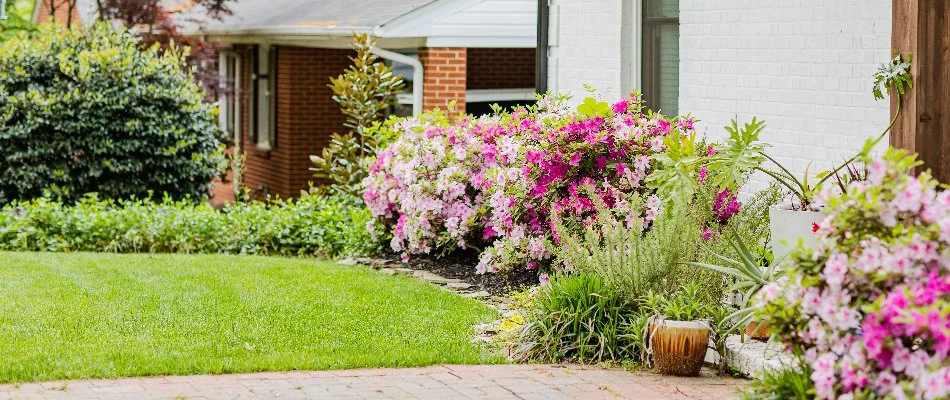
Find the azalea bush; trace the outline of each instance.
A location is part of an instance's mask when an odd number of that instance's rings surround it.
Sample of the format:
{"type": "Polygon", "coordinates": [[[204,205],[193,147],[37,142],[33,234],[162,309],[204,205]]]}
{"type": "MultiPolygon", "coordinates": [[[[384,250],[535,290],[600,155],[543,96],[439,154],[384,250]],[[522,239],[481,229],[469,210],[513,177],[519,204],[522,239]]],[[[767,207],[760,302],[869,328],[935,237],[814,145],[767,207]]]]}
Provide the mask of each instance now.
{"type": "Polygon", "coordinates": [[[807,364],[814,392],[820,398],[909,398],[930,399],[950,397],[950,249],[950,191],[940,191],[937,182],[927,172],[915,176],[907,173],[920,164],[904,151],[891,149],[880,159],[864,159],[867,169],[867,181],[851,181],[840,196],[825,195],[827,217],[818,225],[819,245],[814,249],[800,248],[793,256],[790,287],[784,289],[776,284],[767,285],[760,292],[763,309],[760,315],[783,342],[791,347],[807,364]]]}
{"type": "MultiPolygon", "coordinates": [[[[665,201],[654,195],[655,187],[646,182],[658,164],[656,156],[665,152],[668,146],[695,134],[690,117],[668,117],[644,109],[638,93],[611,104],[588,97],[576,111],[565,108],[565,96],[540,97],[537,105],[478,118],[465,115],[448,116],[437,111],[393,124],[392,129],[402,134],[392,146],[380,152],[365,182],[364,200],[375,217],[392,227],[392,248],[405,256],[472,247],[482,250],[477,270],[482,273],[543,266],[551,263],[551,248],[558,240],[551,213],[557,213],[568,231],[579,231],[594,222],[596,215],[594,196],[624,218],[625,225],[649,227],[663,209],[665,201]],[[592,195],[579,189],[583,186],[590,186],[592,195]]],[[[687,179],[698,179],[699,171],[692,171],[687,179]]]]}
{"type": "Polygon", "coordinates": [[[205,203],[195,204],[192,200],[154,199],[104,200],[91,195],[71,205],[45,198],[12,202],[0,208],[0,250],[68,252],[80,251],[130,253],[146,252],[159,253],[202,253],[332,257],[370,255],[380,250],[379,243],[364,228],[373,218],[356,198],[341,196],[321,196],[314,195],[295,200],[237,203],[218,211],[205,203]]]}

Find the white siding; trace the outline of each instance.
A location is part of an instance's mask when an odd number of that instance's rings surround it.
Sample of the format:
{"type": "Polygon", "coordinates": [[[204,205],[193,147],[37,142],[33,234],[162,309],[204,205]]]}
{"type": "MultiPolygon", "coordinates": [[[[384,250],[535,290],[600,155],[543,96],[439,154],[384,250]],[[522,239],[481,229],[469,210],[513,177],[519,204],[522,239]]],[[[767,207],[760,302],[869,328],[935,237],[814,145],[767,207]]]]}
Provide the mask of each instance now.
{"type": "Polygon", "coordinates": [[[511,47],[532,48],[536,46],[537,16],[537,0],[438,0],[385,24],[376,33],[381,36],[390,37],[427,37],[427,47],[511,47]]]}
{"type": "Polygon", "coordinates": [[[432,36],[439,36],[462,37],[469,36],[496,36],[501,31],[514,35],[536,40],[537,1],[531,0],[483,0],[472,4],[458,12],[436,20],[433,25],[432,36]]]}
{"type": "Polygon", "coordinates": [[[621,87],[622,53],[622,0],[553,0],[551,4],[550,27],[549,70],[548,79],[550,91],[573,94],[575,103],[581,100],[587,95],[583,84],[588,84],[598,89],[599,93],[610,99],[618,98],[623,91],[621,87]]]}
{"type": "MultiPolygon", "coordinates": [[[[799,174],[813,161],[811,170],[817,171],[848,158],[862,146],[865,138],[876,136],[885,127],[889,117],[888,101],[874,101],[871,92],[873,70],[890,56],[891,0],[680,0],[680,113],[689,113],[700,119],[699,130],[715,137],[722,137],[726,132],[721,128],[735,115],[744,121],[756,116],[768,122],[763,138],[774,146],[769,152],[799,174]]],[[[573,93],[576,101],[585,96],[584,83],[596,87],[609,100],[625,93],[623,69],[639,73],[639,66],[627,66],[636,58],[622,57],[625,38],[623,31],[623,8],[640,7],[640,1],[632,0],[624,7],[622,0],[553,0],[551,14],[551,41],[548,76],[550,90],[573,93]]],[[[641,30],[638,19],[633,18],[635,24],[627,33],[641,30]]],[[[756,177],[755,187],[762,187],[764,180],[756,177]]]]}
{"type": "MultiPolygon", "coordinates": [[[[680,112],[689,112],[701,120],[700,129],[714,136],[726,135],[722,127],[737,115],[743,121],[755,116],[768,122],[764,138],[774,146],[769,153],[800,174],[812,160],[811,171],[818,171],[848,158],[862,146],[865,138],[875,136],[885,128],[889,117],[888,101],[874,101],[871,92],[874,69],[890,56],[891,16],[891,0],[681,0],[681,27],[680,112]]],[[[764,180],[758,178],[755,187],[762,187],[764,180]]]]}

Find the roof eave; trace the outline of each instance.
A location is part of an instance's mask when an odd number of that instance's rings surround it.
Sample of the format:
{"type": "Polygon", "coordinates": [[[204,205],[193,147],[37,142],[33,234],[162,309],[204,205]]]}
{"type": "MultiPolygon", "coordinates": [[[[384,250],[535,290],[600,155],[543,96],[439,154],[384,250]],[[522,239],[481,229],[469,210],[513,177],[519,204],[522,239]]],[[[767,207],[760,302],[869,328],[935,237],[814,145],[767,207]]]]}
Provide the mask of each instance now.
{"type": "Polygon", "coordinates": [[[242,28],[230,28],[194,29],[184,32],[187,35],[214,37],[239,36],[276,36],[291,37],[295,36],[302,37],[348,37],[354,33],[373,33],[376,27],[358,26],[334,27],[296,26],[266,26],[264,27],[242,28]]]}

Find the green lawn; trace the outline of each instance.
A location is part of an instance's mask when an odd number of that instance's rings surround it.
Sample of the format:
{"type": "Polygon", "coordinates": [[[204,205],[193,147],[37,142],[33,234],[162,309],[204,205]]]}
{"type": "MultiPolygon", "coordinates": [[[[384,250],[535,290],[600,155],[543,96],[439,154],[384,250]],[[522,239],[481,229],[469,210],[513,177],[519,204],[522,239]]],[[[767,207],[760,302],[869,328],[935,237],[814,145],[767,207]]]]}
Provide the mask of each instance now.
{"type": "Polygon", "coordinates": [[[273,370],[414,366],[442,363],[475,363],[491,361],[470,343],[473,324],[493,319],[496,314],[484,305],[408,278],[388,276],[368,269],[302,259],[206,255],[149,255],[10,253],[0,252],[0,382],[73,378],[242,372],[273,370]]]}

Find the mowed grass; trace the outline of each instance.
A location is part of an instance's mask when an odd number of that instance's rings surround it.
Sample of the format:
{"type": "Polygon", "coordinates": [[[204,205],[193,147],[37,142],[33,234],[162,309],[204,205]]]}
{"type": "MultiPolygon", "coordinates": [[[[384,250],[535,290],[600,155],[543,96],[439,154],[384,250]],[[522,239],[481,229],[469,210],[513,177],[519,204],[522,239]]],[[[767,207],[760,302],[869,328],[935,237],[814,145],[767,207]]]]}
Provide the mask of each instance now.
{"type": "Polygon", "coordinates": [[[264,371],[416,366],[443,363],[477,363],[494,361],[471,344],[474,324],[491,320],[497,314],[484,305],[408,278],[388,276],[362,267],[348,267],[304,259],[208,255],[146,255],[22,253],[0,252],[0,382],[11,382],[79,378],[220,373],[264,371]]]}

